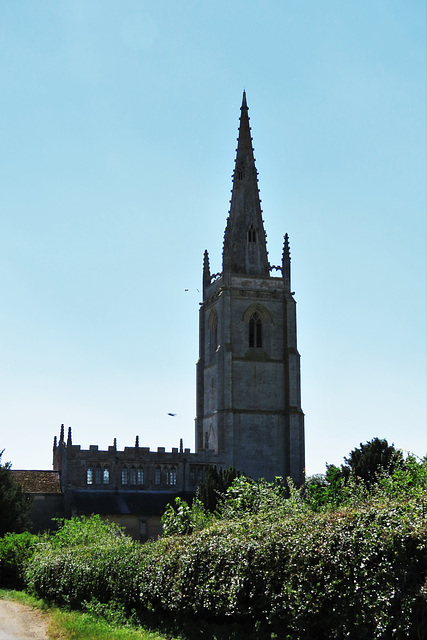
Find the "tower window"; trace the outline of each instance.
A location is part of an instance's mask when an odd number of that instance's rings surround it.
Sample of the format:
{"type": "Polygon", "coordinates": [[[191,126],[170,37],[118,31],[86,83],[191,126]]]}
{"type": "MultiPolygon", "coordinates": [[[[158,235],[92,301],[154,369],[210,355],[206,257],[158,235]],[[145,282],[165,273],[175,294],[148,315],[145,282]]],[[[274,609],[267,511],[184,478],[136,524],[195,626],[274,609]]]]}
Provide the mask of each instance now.
{"type": "Polygon", "coordinates": [[[248,242],[251,243],[255,243],[256,241],[256,231],[252,224],[251,225],[248,230],[248,242]]]}
{"type": "Polygon", "coordinates": [[[252,315],[249,321],[249,348],[262,348],[262,322],[261,318],[257,312],[252,314],[252,315]]]}

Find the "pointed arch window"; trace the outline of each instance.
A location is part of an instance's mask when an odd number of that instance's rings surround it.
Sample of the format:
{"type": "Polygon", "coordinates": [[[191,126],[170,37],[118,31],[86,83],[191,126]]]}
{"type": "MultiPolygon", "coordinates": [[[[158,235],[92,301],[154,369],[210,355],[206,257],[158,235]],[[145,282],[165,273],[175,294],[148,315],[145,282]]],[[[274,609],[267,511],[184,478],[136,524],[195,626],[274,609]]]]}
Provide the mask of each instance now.
{"type": "Polygon", "coordinates": [[[251,224],[248,230],[248,242],[251,243],[255,243],[256,241],[256,231],[253,225],[254,224],[251,224]]]}
{"type": "Polygon", "coordinates": [[[109,484],[110,479],[110,475],[108,467],[105,467],[103,471],[103,484],[109,484]]]}
{"type": "Polygon", "coordinates": [[[95,469],[95,484],[99,485],[100,484],[102,483],[102,470],[100,465],[98,465],[95,469]]]}
{"type": "Polygon", "coordinates": [[[136,483],[136,469],[133,467],[131,467],[129,471],[129,482],[131,485],[135,485],[136,483]]]}
{"type": "Polygon", "coordinates": [[[88,468],[87,470],[86,477],[86,481],[88,485],[92,485],[93,483],[93,470],[92,468],[88,468]]]}
{"type": "Polygon", "coordinates": [[[262,348],[262,320],[260,316],[256,311],[251,316],[249,320],[249,348],[262,348]]]}
{"type": "Polygon", "coordinates": [[[123,485],[127,485],[128,483],[128,471],[127,467],[123,467],[121,473],[122,486],[123,485]]]}
{"type": "Polygon", "coordinates": [[[159,466],[155,468],[155,485],[160,485],[161,483],[161,469],[159,466]]]}
{"type": "Polygon", "coordinates": [[[143,485],[144,483],[144,472],[142,468],[138,468],[137,473],[137,484],[139,485],[143,485]]]}

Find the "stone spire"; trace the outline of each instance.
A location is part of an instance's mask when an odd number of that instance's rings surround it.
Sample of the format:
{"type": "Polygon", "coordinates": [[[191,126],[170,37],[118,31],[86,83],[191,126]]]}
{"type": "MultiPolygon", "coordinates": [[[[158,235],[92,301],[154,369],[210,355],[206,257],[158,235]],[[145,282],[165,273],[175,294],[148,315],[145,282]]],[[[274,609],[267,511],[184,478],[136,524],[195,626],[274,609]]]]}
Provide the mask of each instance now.
{"type": "Polygon", "coordinates": [[[269,276],[269,265],[266,247],[266,238],[263,223],[259,194],[257,172],[255,164],[246,98],[246,93],[244,92],[242,101],[238,142],[233,179],[232,195],[230,209],[224,236],[223,261],[223,274],[247,274],[263,276],[269,276]]]}

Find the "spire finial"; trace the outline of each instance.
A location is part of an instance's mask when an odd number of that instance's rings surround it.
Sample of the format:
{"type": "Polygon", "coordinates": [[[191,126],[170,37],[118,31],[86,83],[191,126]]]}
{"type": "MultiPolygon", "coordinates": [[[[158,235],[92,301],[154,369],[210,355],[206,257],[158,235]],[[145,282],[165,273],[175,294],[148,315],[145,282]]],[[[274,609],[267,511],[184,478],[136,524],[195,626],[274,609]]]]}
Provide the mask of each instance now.
{"type": "Polygon", "coordinates": [[[282,260],[282,275],[285,282],[285,289],[290,292],[291,288],[291,276],[290,265],[291,259],[290,255],[289,238],[287,232],[284,237],[284,242],[282,260]]]}
{"type": "Polygon", "coordinates": [[[206,289],[209,285],[211,280],[210,272],[209,257],[208,252],[206,249],[204,253],[203,274],[203,292],[204,294],[206,289]]]}
{"type": "Polygon", "coordinates": [[[72,432],[71,425],[68,429],[67,446],[71,446],[72,444],[72,432]]]}

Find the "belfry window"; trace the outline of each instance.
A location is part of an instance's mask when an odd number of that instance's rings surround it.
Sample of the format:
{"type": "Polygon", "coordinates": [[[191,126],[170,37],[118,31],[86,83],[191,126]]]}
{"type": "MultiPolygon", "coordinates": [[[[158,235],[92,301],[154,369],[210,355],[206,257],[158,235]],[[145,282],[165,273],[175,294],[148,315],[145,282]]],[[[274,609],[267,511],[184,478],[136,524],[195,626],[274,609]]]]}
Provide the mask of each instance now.
{"type": "Polygon", "coordinates": [[[256,241],[256,231],[252,224],[251,224],[248,230],[248,242],[251,243],[255,243],[256,241]]]}
{"type": "Polygon", "coordinates": [[[257,312],[254,312],[250,318],[249,323],[249,348],[262,348],[262,322],[261,318],[257,312]]]}

